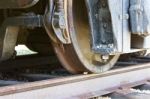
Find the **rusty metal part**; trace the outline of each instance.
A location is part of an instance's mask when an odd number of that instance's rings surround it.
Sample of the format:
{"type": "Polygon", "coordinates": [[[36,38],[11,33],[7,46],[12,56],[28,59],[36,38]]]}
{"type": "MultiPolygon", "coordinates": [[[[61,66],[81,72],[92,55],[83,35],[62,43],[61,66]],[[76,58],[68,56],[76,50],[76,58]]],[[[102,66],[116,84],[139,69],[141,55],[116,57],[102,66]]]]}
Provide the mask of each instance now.
{"type": "Polygon", "coordinates": [[[23,8],[27,8],[32,6],[36,4],[39,0],[0,0],[0,9],[8,9],[9,8],[14,9],[23,8]]]}
{"type": "MultiPolygon", "coordinates": [[[[80,67],[84,67],[85,68],[89,71],[97,73],[103,72],[108,70],[113,67],[113,66],[116,62],[119,57],[119,55],[111,56],[107,62],[103,62],[100,54],[95,54],[95,53],[91,51],[90,42],[90,30],[88,22],[88,16],[86,12],[85,2],[82,0],[83,1],[75,0],[68,0],[67,10],[68,14],[67,16],[69,31],[73,47],[73,48],[75,52],[72,51],[72,53],[74,53],[76,54],[78,59],[81,64],[80,63],[80,67]]],[[[71,51],[67,52],[69,53],[69,52],[71,53],[71,51]]],[[[85,72],[84,70],[83,72],[85,72]]]]}
{"type": "Polygon", "coordinates": [[[61,42],[57,43],[53,43],[54,48],[57,55],[63,66],[68,70],[73,73],[77,73],[90,72],[98,73],[106,71],[113,67],[113,66],[116,62],[118,59],[120,55],[110,56],[110,57],[105,63],[102,58],[101,60],[101,56],[100,54],[96,54],[91,51],[90,42],[90,34],[88,24],[88,17],[86,13],[86,11],[85,2],[82,0],[83,1],[75,0],[77,1],[71,0],[66,0],[67,4],[65,7],[67,13],[65,13],[67,17],[68,25],[68,32],[70,35],[72,43],[66,45],[61,42]]]}
{"type": "Polygon", "coordinates": [[[6,60],[13,56],[15,50],[14,49],[17,41],[18,31],[19,33],[19,28],[14,26],[8,26],[7,28],[4,26],[3,25],[0,29],[0,61],[6,60]]]}
{"type": "MultiPolygon", "coordinates": [[[[83,0],[82,1],[66,0],[65,3],[65,7],[64,7],[66,12],[65,15],[67,21],[68,27],[68,32],[66,33],[69,33],[72,43],[70,44],[65,45],[63,42],[59,42],[56,38],[56,36],[51,36],[54,35],[52,29],[48,28],[48,23],[46,26],[46,20],[45,23],[46,29],[48,29],[48,33],[52,39],[53,40],[57,41],[52,43],[54,44],[53,45],[56,53],[63,66],[68,70],[73,73],[92,72],[98,73],[106,71],[113,67],[120,55],[110,56],[110,58],[105,62],[101,59],[101,55],[99,54],[95,54],[91,51],[90,44],[89,40],[90,41],[89,37],[90,33],[89,32],[88,21],[88,17],[86,13],[86,9],[85,4],[83,0]]],[[[49,20],[51,20],[50,18],[49,20]]]]}
{"type": "Polygon", "coordinates": [[[53,44],[54,48],[54,52],[55,51],[58,58],[62,64],[66,69],[72,73],[80,73],[88,71],[82,64],[78,58],[78,57],[75,53],[74,49],[72,45],[65,45],[57,44],[53,44]]]}
{"type": "Polygon", "coordinates": [[[56,43],[60,41],[61,43],[65,44],[69,44],[71,43],[70,36],[68,30],[68,25],[66,17],[66,11],[65,7],[67,2],[66,0],[59,0],[53,1],[55,0],[49,0],[49,6],[46,11],[44,19],[44,24],[47,31],[49,35],[52,40],[52,41],[56,43]],[[54,32],[55,33],[51,33],[52,29],[54,32]]]}
{"type": "Polygon", "coordinates": [[[27,78],[29,82],[30,81],[39,81],[47,79],[51,79],[59,77],[60,77],[62,76],[57,76],[45,74],[21,74],[21,77],[27,78]]]}
{"type": "Polygon", "coordinates": [[[13,56],[14,52],[14,49],[16,45],[19,29],[21,27],[29,27],[27,28],[41,27],[42,25],[42,16],[39,15],[35,16],[33,15],[29,16],[25,15],[25,16],[14,17],[6,18],[3,23],[0,29],[0,49],[1,47],[0,52],[0,59],[1,61],[6,60],[13,56]]]}
{"type": "Polygon", "coordinates": [[[65,17],[67,13],[66,13],[65,9],[66,11],[65,7],[67,2],[64,0],[56,0],[55,2],[54,13],[52,19],[52,26],[55,33],[55,34],[60,41],[64,44],[70,44],[71,43],[70,36],[67,30],[68,26],[67,28],[67,21],[66,17],[65,17]]]}
{"type": "Polygon", "coordinates": [[[77,76],[64,78],[49,80],[42,81],[24,84],[12,86],[2,87],[0,89],[0,99],[11,99],[12,97],[16,99],[20,99],[20,97],[23,99],[29,98],[30,99],[43,99],[43,97],[46,99],[54,98],[55,96],[55,99],[73,99],[90,98],[108,94],[114,92],[121,89],[134,87],[137,86],[144,84],[146,84],[150,78],[150,63],[146,64],[140,65],[134,65],[136,66],[121,69],[115,70],[110,71],[105,73],[100,74],[96,74],[77,76]],[[137,77],[134,76],[136,75],[137,77]],[[27,97],[22,97],[25,96],[27,97]]]}
{"type": "MultiPolygon", "coordinates": [[[[52,0],[48,1],[50,2],[48,11],[46,11],[46,13],[44,17],[44,24],[48,34],[52,41],[53,41],[52,44],[56,53],[56,54],[64,67],[69,71],[73,73],[80,73],[84,71],[87,71],[87,69],[85,69],[82,65],[81,67],[80,59],[79,61],[77,56],[78,55],[76,55],[72,45],[70,44],[71,45],[66,45],[62,43],[60,43],[58,39],[54,33],[52,29],[51,22],[52,24],[52,18],[54,7],[54,1],[52,0]]],[[[65,5],[66,3],[67,4],[66,2],[68,1],[65,0],[65,5]]],[[[66,9],[67,5],[66,5],[65,8],[66,11],[67,7],[66,9]]],[[[65,16],[67,16],[66,14],[65,16]]]]}
{"type": "Polygon", "coordinates": [[[52,18],[54,10],[54,0],[49,0],[49,4],[47,8],[46,9],[43,20],[44,22],[44,26],[47,32],[47,33],[52,41],[56,43],[58,43],[58,39],[53,31],[52,26],[52,18]]]}

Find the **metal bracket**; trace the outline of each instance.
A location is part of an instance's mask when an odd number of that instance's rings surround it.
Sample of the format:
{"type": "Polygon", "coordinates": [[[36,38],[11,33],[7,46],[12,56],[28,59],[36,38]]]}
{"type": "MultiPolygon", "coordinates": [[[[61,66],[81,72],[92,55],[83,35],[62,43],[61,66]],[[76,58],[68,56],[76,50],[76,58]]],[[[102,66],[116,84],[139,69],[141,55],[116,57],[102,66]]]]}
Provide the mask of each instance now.
{"type": "Polygon", "coordinates": [[[67,25],[66,21],[67,19],[65,17],[65,13],[66,15],[64,7],[65,6],[64,1],[65,0],[56,0],[54,9],[54,13],[52,19],[52,26],[55,33],[55,34],[60,41],[64,44],[68,44],[71,43],[70,36],[68,32],[67,31],[67,27],[66,23],[67,25]]]}
{"type": "Polygon", "coordinates": [[[92,38],[91,36],[92,50],[96,53],[100,53],[102,55],[107,55],[114,52],[115,48],[114,40],[114,36],[112,28],[112,24],[111,15],[109,9],[107,0],[86,0],[87,7],[89,16],[89,21],[91,29],[91,34],[92,38]]]}
{"type": "Polygon", "coordinates": [[[0,61],[5,60],[9,58],[13,55],[14,51],[14,48],[16,44],[18,34],[19,30],[19,27],[25,27],[30,28],[39,27],[43,26],[42,19],[44,18],[40,15],[32,15],[30,14],[29,16],[27,15],[15,17],[12,17],[8,18],[5,20],[0,28],[0,49],[1,47],[0,52],[0,61]]]}
{"type": "Polygon", "coordinates": [[[41,15],[35,15],[32,13],[27,14],[22,16],[12,17],[7,18],[3,23],[4,26],[18,26],[30,28],[38,27],[42,27],[43,25],[43,16],[41,15]]]}

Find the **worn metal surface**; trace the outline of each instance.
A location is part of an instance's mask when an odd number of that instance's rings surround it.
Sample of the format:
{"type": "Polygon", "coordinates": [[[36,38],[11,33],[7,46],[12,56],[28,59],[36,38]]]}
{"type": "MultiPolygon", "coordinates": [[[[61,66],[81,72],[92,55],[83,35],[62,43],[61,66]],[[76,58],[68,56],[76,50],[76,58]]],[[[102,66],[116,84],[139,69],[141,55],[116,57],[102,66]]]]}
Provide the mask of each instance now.
{"type": "Polygon", "coordinates": [[[108,0],[107,2],[104,0],[97,0],[89,1],[91,0],[86,0],[89,17],[89,21],[91,29],[92,47],[92,48],[97,50],[95,51],[101,54],[108,54],[122,52],[120,53],[128,52],[131,50],[130,41],[131,37],[130,36],[131,34],[129,30],[129,17],[128,12],[129,2],[126,0],[127,1],[121,0],[120,1],[114,0],[108,0]],[[117,6],[114,6],[115,5],[117,6]],[[106,49],[108,50],[105,50],[106,49]]]}
{"type": "Polygon", "coordinates": [[[114,52],[114,48],[115,46],[114,42],[115,42],[114,36],[112,28],[112,24],[111,15],[109,9],[108,2],[105,0],[96,0],[92,1],[90,0],[86,0],[87,6],[89,17],[90,23],[89,21],[91,28],[91,36],[92,46],[92,50],[96,52],[96,53],[105,54],[103,55],[108,54],[109,54],[113,52],[114,52]]]}
{"type": "Polygon", "coordinates": [[[5,27],[5,23],[0,29],[0,61],[6,60],[13,56],[13,55],[15,52],[15,50],[14,50],[17,40],[18,33],[19,31],[19,27],[13,26],[11,26],[5,27]]]}
{"type": "Polygon", "coordinates": [[[47,31],[50,37],[53,41],[53,42],[58,43],[59,41],[64,44],[70,44],[71,42],[70,36],[68,30],[67,15],[67,11],[66,13],[67,9],[66,10],[67,6],[67,1],[65,0],[49,0],[49,6],[47,10],[46,11],[44,21],[45,23],[44,24],[47,31]],[[54,32],[54,34],[50,32],[52,32],[52,28],[54,32]]]}
{"type": "Polygon", "coordinates": [[[65,44],[69,44],[70,42],[70,38],[69,34],[66,30],[67,26],[66,26],[65,11],[64,7],[65,8],[64,6],[65,4],[64,0],[55,0],[56,5],[55,5],[54,9],[54,13],[52,19],[52,26],[57,37],[61,42],[65,44]]]}
{"type": "Polygon", "coordinates": [[[32,6],[36,4],[39,0],[0,0],[0,9],[8,9],[9,8],[13,9],[20,8],[27,8],[32,6]]]}
{"type": "Polygon", "coordinates": [[[90,41],[90,32],[88,24],[88,17],[84,0],[80,1],[80,0],[73,1],[75,0],[67,0],[67,7],[66,5],[67,12],[67,16],[69,31],[72,43],[69,45],[59,44],[54,46],[55,48],[56,53],[64,66],[68,70],[74,73],[90,72],[95,72],[99,73],[105,71],[106,71],[113,67],[113,66],[119,57],[119,55],[116,55],[112,56],[105,62],[102,60],[101,55],[97,54],[92,51],[91,52],[90,41]]]}
{"type": "Polygon", "coordinates": [[[150,9],[150,6],[149,8],[150,1],[148,0],[140,0],[134,1],[136,0],[130,0],[130,10],[129,8],[130,13],[130,17],[131,21],[130,19],[131,25],[131,29],[132,33],[137,34],[142,36],[146,36],[150,34],[150,25],[149,27],[150,17],[149,19],[150,15],[149,13],[150,9]]]}
{"type": "Polygon", "coordinates": [[[13,17],[9,17],[5,19],[1,27],[2,28],[6,29],[7,27],[11,26],[26,27],[30,28],[39,27],[43,26],[43,23],[42,19],[43,21],[43,16],[41,15],[36,15],[33,13],[26,13],[25,15],[13,17]]]}
{"type": "Polygon", "coordinates": [[[87,11],[89,16],[89,20],[91,31],[91,42],[92,46],[91,48],[97,53],[103,54],[120,53],[127,53],[131,52],[131,49],[134,48],[144,49],[149,48],[149,44],[148,43],[150,39],[149,34],[149,28],[150,30],[149,23],[149,8],[148,6],[150,2],[147,0],[136,0],[138,1],[132,0],[119,0],[121,1],[113,0],[108,0],[107,2],[104,0],[84,0],[87,4],[87,11]],[[137,36],[130,36],[133,34],[139,35],[137,36]],[[131,42],[135,42],[133,43],[131,45],[131,42]],[[146,36],[148,37],[143,37],[146,36]]]}
{"type": "Polygon", "coordinates": [[[12,17],[6,18],[3,23],[1,27],[0,28],[0,49],[1,47],[0,52],[0,60],[3,61],[1,60],[6,60],[13,56],[14,52],[15,54],[15,49],[14,49],[16,45],[18,34],[20,27],[29,27],[27,28],[41,27],[43,22],[42,20],[42,16],[38,15],[37,16],[35,15],[23,15],[25,16],[12,17]]]}
{"type": "MultiPolygon", "coordinates": [[[[129,8],[129,4],[128,0],[122,0],[118,2],[118,0],[111,0],[107,2],[102,0],[91,0],[93,1],[87,0],[76,1],[72,0],[66,0],[67,4],[65,7],[66,7],[67,13],[63,13],[68,17],[66,19],[68,22],[69,31],[72,43],[69,45],[64,45],[63,41],[58,43],[61,43],[57,45],[54,42],[55,51],[65,68],[74,73],[77,72],[91,71],[92,72],[101,72],[106,71],[113,67],[113,66],[119,57],[120,56],[115,54],[117,53],[113,53],[113,55],[109,57],[105,60],[105,57],[103,60],[103,55],[108,54],[112,52],[126,53],[139,51],[139,49],[135,50],[131,50],[131,34],[129,30],[129,17],[128,12],[129,8]],[[98,54],[91,50],[92,46],[90,45],[95,45],[95,49],[97,44],[98,46],[97,53],[99,50],[98,54]],[[100,48],[99,44],[102,44],[102,40],[108,42],[106,43],[100,48]],[[111,51],[109,50],[108,45],[112,45],[111,51]],[[102,28],[100,29],[100,31],[98,27],[102,28]],[[90,28],[91,26],[91,30],[90,32],[90,28]],[[115,7],[113,6],[116,5],[115,7]],[[92,40],[90,39],[93,38],[92,40]]],[[[51,33],[48,30],[48,33],[53,40],[53,41],[57,40],[55,39],[57,34],[51,33]]],[[[52,24],[47,24],[46,27],[50,26],[52,24]]],[[[51,16],[49,16],[49,19],[51,23],[51,16]]],[[[62,36],[63,38],[62,33],[58,33],[62,36]]],[[[59,23],[59,20],[57,20],[57,23],[59,23]]],[[[49,9],[51,9],[49,13],[51,12],[52,8],[49,9]]],[[[57,17],[59,19],[58,14],[57,17]]],[[[62,5],[61,8],[63,8],[62,5]]],[[[60,9],[63,10],[65,9],[60,9]]]]}
{"type": "MultiPolygon", "coordinates": [[[[73,43],[69,44],[65,44],[62,42],[53,42],[53,45],[55,49],[55,51],[59,59],[63,65],[66,69],[73,73],[92,72],[101,72],[106,71],[113,67],[113,66],[119,57],[119,55],[113,56],[109,57],[111,58],[106,62],[103,62],[101,58],[101,55],[93,53],[91,50],[90,45],[90,40],[88,22],[88,16],[87,14],[84,0],[80,1],[81,0],[72,1],[74,0],[66,0],[65,3],[66,4],[65,9],[66,12],[65,15],[68,25],[68,33],[70,34],[71,42],[73,43]]],[[[48,32],[48,33],[53,40],[55,39],[53,35],[53,33],[48,32]]],[[[45,26],[48,28],[48,25],[45,26]]]]}
{"type": "Polygon", "coordinates": [[[84,98],[88,98],[98,96],[105,94],[110,93],[121,87],[123,88],[123,86],[128,86],[132,87],[140,85],[146,83],[150,78],[150,64],[144,64],[138,66],[126,68],[118,70],[116,70],[100,74],[95,74],[82,76],[65,78],[59,79],[50,80],[37,82],[19,85],[14,86],[2,87],[0,90],[0,99],[11,99],[13,98],[18,99],[22,98],[23,99],[50,99],[55,97],[55,99],[73,99],[73,98],[77,99],[84,98]]]}

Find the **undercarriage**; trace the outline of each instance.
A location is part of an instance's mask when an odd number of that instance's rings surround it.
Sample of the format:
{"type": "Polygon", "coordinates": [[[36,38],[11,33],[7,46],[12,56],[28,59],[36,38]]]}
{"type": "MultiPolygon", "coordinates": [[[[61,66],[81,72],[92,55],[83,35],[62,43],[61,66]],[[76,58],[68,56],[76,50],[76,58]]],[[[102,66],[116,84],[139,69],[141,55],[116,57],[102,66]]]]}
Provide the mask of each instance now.
{"type": "Polygon", "coordinates": [[[6,0],[0,0],[0,14],[3,16],[0,16],[0,61],[7,60],[11,58],[15,55],[15,46],[19,44],[25,44],[28,48],[41,54],[53,54],[54,52],[64,67],[69,71],[73,73],[88,72],[100,73],[108,70],[112,68],[117,61],[121,55],[128,55],[135,54],[138,56],[144,56],[150,47],[150,12],[150,1],[146,0],[95,0],[12,0],[14,1],[6,0]]]}

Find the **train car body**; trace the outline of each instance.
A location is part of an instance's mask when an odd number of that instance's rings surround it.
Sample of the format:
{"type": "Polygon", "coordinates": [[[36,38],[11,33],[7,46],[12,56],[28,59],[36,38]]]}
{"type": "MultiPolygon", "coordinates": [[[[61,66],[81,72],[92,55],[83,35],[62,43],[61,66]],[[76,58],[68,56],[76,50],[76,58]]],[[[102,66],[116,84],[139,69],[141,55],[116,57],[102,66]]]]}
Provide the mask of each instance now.
{"type": "Polygon", "coordinates": [[[140,52],[144,52],[150,48],[150,12],[149,14],[150,8],[150,0],[0,0],[0,6],[2,17],[1,16],[0,38],[1,42],[0,47],[0,59],[1,61],[9,59],[13,54],[15,45],[20,43],[20,42],[25,44],[30,48],[39,52],[39,53],[48,52],[46,54],[50,53],[49,49],[50,50],[53,48],[60,61],[66,69],[73,73],[90,72],[98,73],[106,71],[112,68],[119,58],[120,55],[130,53],[140,52]],[[43,46],[45,46],[41,48],[41,41],[43,46]],[[50,46],[52,43],[52,47],[50,46]]]}

